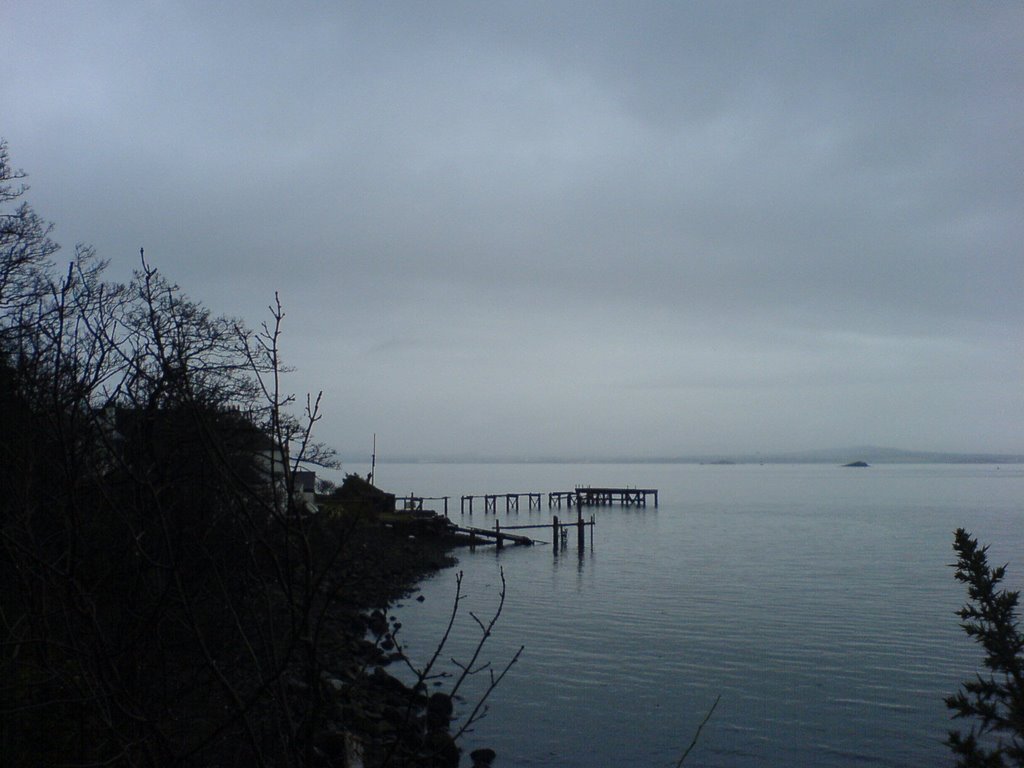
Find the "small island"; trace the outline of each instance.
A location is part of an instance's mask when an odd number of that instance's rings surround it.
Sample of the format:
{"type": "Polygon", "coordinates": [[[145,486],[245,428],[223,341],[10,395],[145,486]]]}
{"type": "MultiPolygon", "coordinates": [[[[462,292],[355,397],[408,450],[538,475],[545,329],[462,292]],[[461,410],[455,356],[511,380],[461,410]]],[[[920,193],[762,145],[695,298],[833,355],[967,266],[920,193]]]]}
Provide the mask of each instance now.
{"type": "Polygon", "coordinates": [[[865,468],[871,466],[867,462],[863,461],[855,461],[842,466],[846,467],[865,468]]]}

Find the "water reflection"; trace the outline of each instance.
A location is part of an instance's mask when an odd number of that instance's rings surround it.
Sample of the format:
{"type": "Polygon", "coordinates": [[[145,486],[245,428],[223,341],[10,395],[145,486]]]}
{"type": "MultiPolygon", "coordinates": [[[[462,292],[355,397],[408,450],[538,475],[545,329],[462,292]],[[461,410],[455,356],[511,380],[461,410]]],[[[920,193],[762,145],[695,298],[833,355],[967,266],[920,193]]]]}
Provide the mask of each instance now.
{"type": "MultiPolygon", "coordinates": [[[[508,602],[486,653],[498,663],[511,657],[522,643],[527,650],[490,702],[492,716],[479,724],[464,746],[495,748],[504,764],[588,768],[594,765],[674,765],[717,696],[723,695],[691,758],[710,768],[779,768],[796,764],[838,768],[851,764],[926,766],[945,762],[948,719],[943,700],[979,663],[954,614],[964,597],[948,570],[951,531],[964,524],[992,543],[994,558],[1014,563],[1017,580],[1024,546],[1024,473],[959,467],[881,468],[867,476],[827,467],[606,466],[485,466],[428,468],[453,489],[490,485],[562,487],[566,477],[629,477],[662,490],[661,508],[601,508],[582,548],[578,546],[576,509],[569,510],[565,538],[552,530],[550,513],[499,515],[501,523],[549,522],[536,536],[550,543],[533,547],[507,546],[498,557],[458,552],[466,577],[466,610],[482,615],[493,609],[502,570],[508,577],[508,602]]],[[[450,612],[453,571],[445,571],[423,584],[424,602],[412,602],[402,614],[408,638],[434,638],[450,612]]],[[[478,635],[469,617],[453,633],[452,656],[462,658],[478,635]]]]}

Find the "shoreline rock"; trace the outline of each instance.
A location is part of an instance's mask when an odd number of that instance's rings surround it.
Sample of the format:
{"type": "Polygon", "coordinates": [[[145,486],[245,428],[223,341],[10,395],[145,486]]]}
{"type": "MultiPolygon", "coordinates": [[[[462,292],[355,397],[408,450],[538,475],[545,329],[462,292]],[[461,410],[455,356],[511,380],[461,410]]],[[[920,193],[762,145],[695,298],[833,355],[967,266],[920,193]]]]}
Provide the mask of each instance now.
{"type": "Polygon", "coordinates": [[[462,753],[449,731],[453,709],[450,697],[440,692],[428,697],[423,689],[415,690],[384,670],[386,666],[404,659],[392,638],[400,625],[388,611],[397,601],[412,594],[423,578],[456,564],[452,551],[460,542],[447,532],[447,521],[406,520],[374,516],[354,532],[359,557],[337,576],[338,584],[346,588],[329,621],[343,651],[333,658],[320,687],[336,714],[313,739],[326,760],[325,765],[357,765],[368,768],[386,763],[392,766],[435,766],[439,768],[457,768],[462,753]]]}

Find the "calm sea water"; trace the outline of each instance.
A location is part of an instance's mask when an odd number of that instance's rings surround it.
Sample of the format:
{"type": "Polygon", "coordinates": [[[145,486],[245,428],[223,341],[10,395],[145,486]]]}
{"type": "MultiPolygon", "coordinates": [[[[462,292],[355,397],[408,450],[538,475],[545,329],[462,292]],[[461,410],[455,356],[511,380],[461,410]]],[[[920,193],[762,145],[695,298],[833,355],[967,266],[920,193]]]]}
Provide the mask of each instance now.
{"type": "MultiPolygon", "coordinates": [[[[426,661],[452,607],[457,571],[463,571],[465,599],[447,655],[465,660],[479,634],[469,612],[485,620],[497,605],[502,571],[508,587],[505,608],[482,656],[499,666],[524,644],[524,654],[490,698],[490,713],[462,742],[467,751],[486,745],[497,750],[499,766],[675,766],[717,696],[721,698],[686,766],[931,766],[952,764],[942,743],[950,723],[942,698],[980,666],[980,652],[961,633],[954,613],[966,596],[952,577],[952,531],[962,525],[990,544],[992,561],[1011,563],[1008,585],[1018,589],[1024,580],[1024,468],[1017,466],[878,466],[854,469],[816,465],[408,465],[378,466],[377,483],[398,494],[451,495],[450,517],[460,522],[458,496],[465,494],[566,490],[576,485],[653,487],[660,490],[659,508],[590,508],[598,524],[581,553],[572,534],[566,546],[488,548],[460,552],[459,564],[422,584],[423,602],[408,600],[395,609],[411,657],[426,661]]],[[[545,495],[543,510],[498,515],[505,525],[551,521],[545,495]]],[[[471,524],[494,527],[477,504],[471,524]]],[[[533,536],[550,542],[550,531],[539,530],[533,536]]],[[[480,686],[465,691],[471,700],[480,686]]]]}

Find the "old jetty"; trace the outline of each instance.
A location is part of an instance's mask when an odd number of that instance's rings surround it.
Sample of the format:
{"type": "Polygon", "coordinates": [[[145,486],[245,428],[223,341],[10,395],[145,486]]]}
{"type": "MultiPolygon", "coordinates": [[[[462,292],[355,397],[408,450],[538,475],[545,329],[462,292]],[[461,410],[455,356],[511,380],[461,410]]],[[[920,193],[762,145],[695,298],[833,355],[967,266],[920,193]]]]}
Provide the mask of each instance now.
{"type": "Polygon", "coordinates": [[[616,503],[626,506],[632,505],[641,506],[646,506],[648,497],[653,497],[653,506],[658,507],[658,489],[648,489],[613,487],[588,487],[578,487],[574,490],[576,505],[581,506],[591,506],[608,505],[616,503]]]}
{"type": "MultiPolygon", "coordinates": [[[[556,491],[547,493],[549,508],[560,507],[564,504],[568,507],[579,506],[596,506],[618,504],[625,506],[647,506],[649,499],[653,501],[653,506],[658,507],[658,489],[624,487],[603,487],[579,486],[570,491],[556,491]]],[[[526,497],[528,510],[540,510],[543,493],[528,492],[524,493],[493,493],[461,496],[460,513],[473,515],[475,501],[483,500],[483,513],[497,514],[500,499],[506,513],[516,512],[520,511],[520,499],[526,497]]]]}
{"type": "Polygon", "coordinates": [[[484,513],[497,513],[498,499],[504,499],[505,512],[519,512],[519,499],[525,496],[528,500],[528,508],[532,510],[541,508],[542,493],[527,492],[529,493],[502,493],[475,495],[462,495],[460,512],[464,513],[468,510],[471,515],[473,511],[473,503],[475,499],[484,499],[484,513]]]}
{"type": "Polygon", "coordinates": [[[478,538],[487,539],[493,539],[498,549],[502,548],[506,540],[521,545],[531,545],[537,543],[541,543],[521,534],[508,532],[532,529],[551,529],[553,537],[553,541],[556,545],[569,528],[576,528],[579,546],[584,547],[584,532],[586,528],[590,527],[592,539],[595,522],[593,515],[588,522],[583,519],[582,513],[578,511],[577,520],[573,522],[561,522],[557,516],[553,517],[551,524],[524,525],[501,525],[500,520],[495,520],[494,530],[476,527],[452,526],[453,531],[469,535],[472,543],[478,538]]]}
{"type": "MultiPolygon", "coordinates": [[[[563,503],[568,507],[577,507],[577,520],[563,523],[555,515],[550,524],[526,525],[503,525],[495,518],[493,529],[469,526],[460,526],[448,521],[449,530],[469,536],[471,542],[478,540],[492,540],[500,549],[506,541],[521,545],[539,543],[528,537],[511,531],[530,529],[550,528],[556,543],[564,539],[568,528],[576,528],[579,542],[582,548],[585,528],[589,527],[593,537],[594,516],[588,522],[583,519],[582,508],[618,504],[624,506],[647,506],[649,499],[653,501],[653,506],[658,507],[658,490],[649,488],[577,486],[572,491],[556,491],[547,494],[549,508],[561,507],[563,503]]],[[[461,495],[460,513],[472,516],[474,501],[483,500],[483,511],[497,516],[500,499],[506,513],[519,512],[521,498],[526,497],[528,511],[540,510],[544,494],[539,492],[491,493],[461,495]]],[[[394,498],[396,510],[416,517],[437,516],[433,511],[424,510],[424,501],[443,501],[444,518],[448,518],[448,496],[428,497],[411,494],[394,498]]]]}

